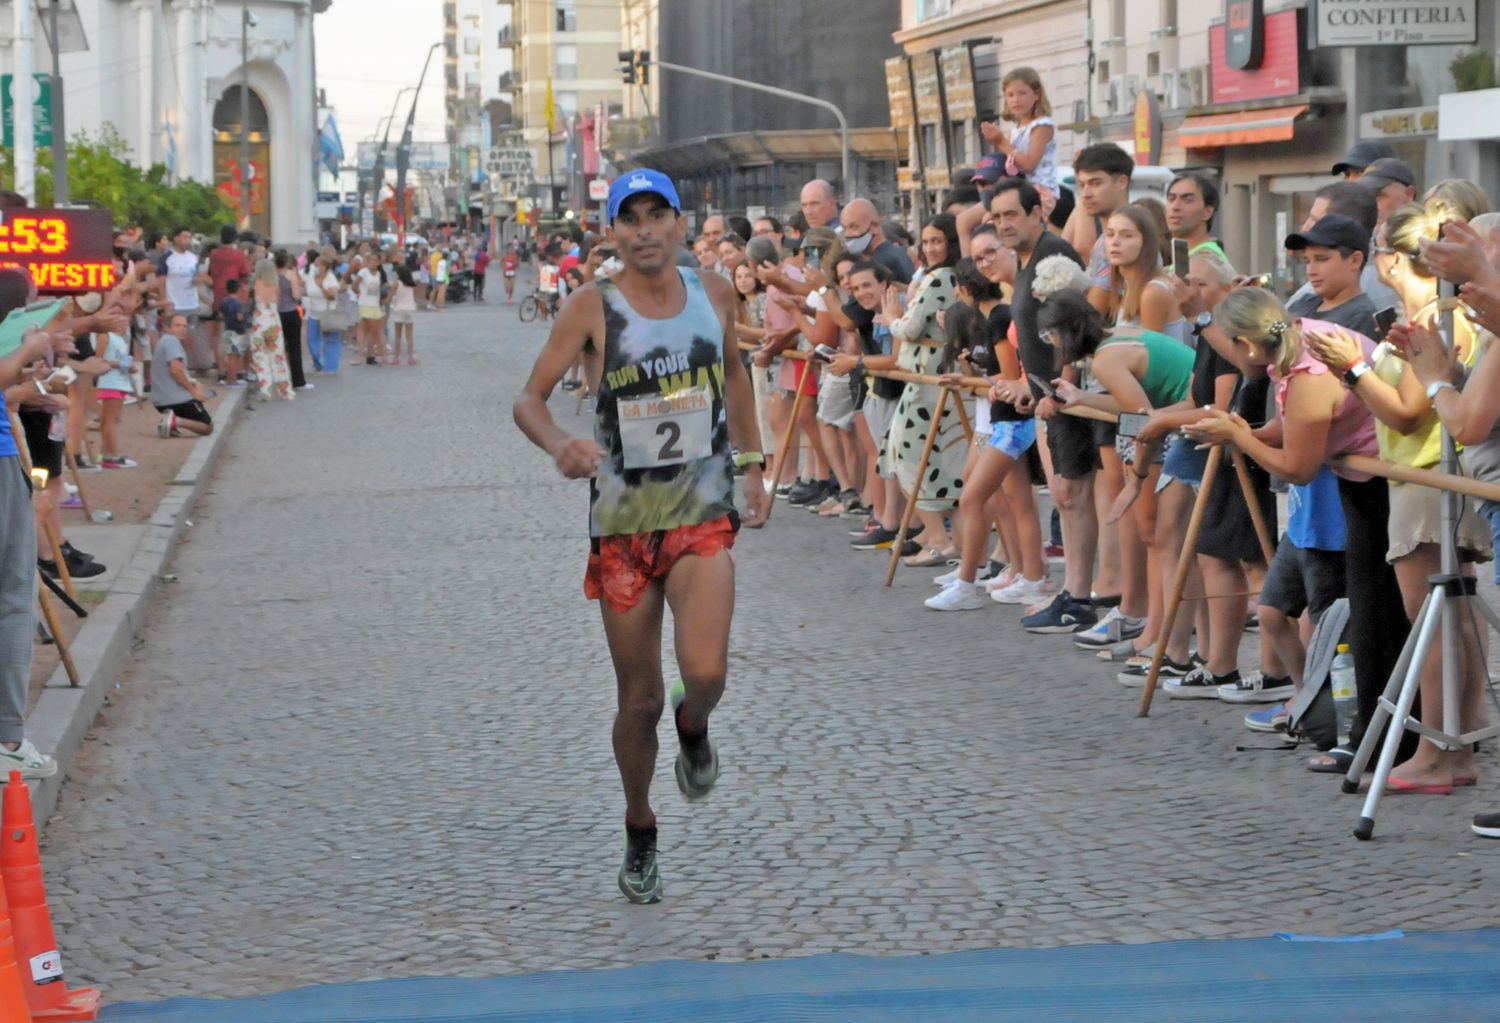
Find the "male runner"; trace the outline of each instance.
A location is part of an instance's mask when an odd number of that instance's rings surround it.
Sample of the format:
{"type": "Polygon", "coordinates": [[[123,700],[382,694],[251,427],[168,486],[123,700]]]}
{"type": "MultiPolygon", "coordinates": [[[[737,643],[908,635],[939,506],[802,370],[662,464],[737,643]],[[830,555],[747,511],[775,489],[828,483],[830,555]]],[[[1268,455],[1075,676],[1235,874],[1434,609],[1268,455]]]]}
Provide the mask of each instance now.
{"type": "Polygon", "coordinates": [[[592,547],[584,587],[590,599],[598,599],[617,678],[618,709],[612,739],[626,799],[624,856],[617,883],[631,903],[656,903],[663,892],[656,861],[657,822],[648,797],[658,748],[656,730],[663,707],[661,640],[664,603],[674,611],[675,651],[682,678],[670,694],[680,747],[675,769],[678,786],[690,800],[708,793],[719,776],[719,755],[708,733],[708,716],[724,692],[735,573],[729,550],[738,528],[730,447],[733,442],[744,470],[744,525],[759,528],[769,515],[752,390],[736,345],[733,286],[717,274],[675,266],[686,228],[675,187],[664,174],[643,168],[618,177],[608,199],[609,228],[624,268],[611,279],[600,278],[577,289],[564,305],[514,409],[515,421],[532,441],[550,454],[565,477],[592,479],[590,517],[592,547]],[[593,438],[572,437],[555,423],[546,402],[565,373],[581,357],[598,398],[593,438]]]}

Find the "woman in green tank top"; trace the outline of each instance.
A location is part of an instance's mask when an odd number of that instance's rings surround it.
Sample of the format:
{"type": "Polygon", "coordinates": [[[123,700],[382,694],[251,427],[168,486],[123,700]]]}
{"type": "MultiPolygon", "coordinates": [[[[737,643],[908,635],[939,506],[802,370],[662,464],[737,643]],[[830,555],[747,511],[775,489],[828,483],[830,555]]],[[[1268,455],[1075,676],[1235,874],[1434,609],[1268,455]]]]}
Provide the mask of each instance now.
{"type": "MultiPolygon", "coordinates": [[[[1174,404],[1187,397],[1194,359],[1193,349],[1162,333],[1125,326],[1106,332],[1101,316],[1081,292],[1067,291],[1050,296],[1038,314],[1038,325],[1043,338],[1058,348],[1060,367],[1084,362],[1102,390],[1084,390],[1060,377],[1053,385],[1064,407],[1088,407],[1108,413],[1140,413],[1174,404]]],[[[1156,528],[1156,481],[1161,469],[1162,448],[1146,465],[1134,465],[1134,441],[1121,437],[1116,443],[1127,472],[1134,472],[1141,480],[1141,494],[1131,508],[1135,529],[1147,549],[1146,568],[1147,617],[1143,634],[1158,637],[1165,617],[1165,587],[1174,574],[1176,551],[1162,541],[1156,528]]],[[[1124,579],[1126,591],[1140,583],[1139,576],[1124,579]]],[[[1125,564],[1127,577],[1139,571],[1125,564]]]]}

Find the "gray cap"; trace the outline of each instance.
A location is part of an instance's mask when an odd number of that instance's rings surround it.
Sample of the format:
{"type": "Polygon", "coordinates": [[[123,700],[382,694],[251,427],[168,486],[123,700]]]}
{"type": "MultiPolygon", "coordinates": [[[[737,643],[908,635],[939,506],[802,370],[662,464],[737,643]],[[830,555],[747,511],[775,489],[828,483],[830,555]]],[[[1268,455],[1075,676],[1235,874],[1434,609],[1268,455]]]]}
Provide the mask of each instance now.
{"type": "Polygon", "coordinates": [[[1416,174],[1409,165],[1403,161],[1395,158],[1385,158],[1374,161],[1364,169],[1364,174],[1357,182],[1376,191],[1392,183],[1397,183],[1407,186],[1416,187],[1416,174]]]}
{"type": "Polygon", "coordinates": [[[1396,153],[1389,144],[1374,140],[1361,140],[1353,145],[1343,158],[1332,167],[1333,175],[1341,175],[1350,170],[1362,170],[1378,160],[1395,157],[1396,153]]]}

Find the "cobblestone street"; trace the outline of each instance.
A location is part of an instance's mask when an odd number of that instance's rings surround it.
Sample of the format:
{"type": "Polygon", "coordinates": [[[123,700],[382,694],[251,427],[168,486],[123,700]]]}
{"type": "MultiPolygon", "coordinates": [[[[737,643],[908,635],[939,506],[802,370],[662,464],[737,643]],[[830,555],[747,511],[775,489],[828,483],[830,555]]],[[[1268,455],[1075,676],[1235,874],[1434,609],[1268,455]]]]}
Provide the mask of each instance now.
{"type": "MultiPolygon", "coordinates": [[[[509,406],[545,334],[501,303],[417,316],[418,368],[350,365],[289,405],[260,406],[237,426],[134,660],[95,726],[44,837],[44,866],[70,982],[100,987],[109,1001],[263,993],[316,983],[426,974],[485,975],[681,958],[739,960],[839,951],[886,953],[1307,932],[1454,929],[1493,925],[1500,847],[1468,833],[1471,813],[1500,805],[1493,752],[1482,784],[1452,797],[1387,800],[1372,844],[1349,837],[1360,807],[1334,777],[1306,773],[1303,754],[1235,750],[1276,744],[1241,727],[1242,707],[1161,699],[1145,721],[1110,667],[1059,638],[1026,636],[1008,608],[942,616],[922,609],[934,571],[907,569],[885,590],[885,556],[848,552],[846,528],[779,504],[767,531],[743,534],[729,690],[714,720],[725,772],[713,797],[689,807],[672,784],[667,720],[656,788],[666,900],[654,908],[627,906],[615,887],[623,805],[609,743],[614,684],[595,607],[583,599],[587,487],[563,480],[512,425],[509,406]]],[[[571,395],[558,395],[553,408],[563,424],[588,429],[571,395]]]]}

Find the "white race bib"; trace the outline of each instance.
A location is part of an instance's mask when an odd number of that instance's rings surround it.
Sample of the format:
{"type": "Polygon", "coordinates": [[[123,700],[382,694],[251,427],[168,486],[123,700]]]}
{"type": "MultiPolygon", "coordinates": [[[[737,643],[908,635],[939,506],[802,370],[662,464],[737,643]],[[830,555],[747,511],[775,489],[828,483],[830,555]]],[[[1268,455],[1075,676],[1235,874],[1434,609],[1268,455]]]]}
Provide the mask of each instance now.
{"type": "Polygon", "coordinates": [[[708,458],[712,453],[712,396],[708,387],[678,391],[672,395],[617,401],[618,421],[625,469],[646,469],[683,464],[708,458]]]}

